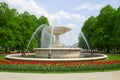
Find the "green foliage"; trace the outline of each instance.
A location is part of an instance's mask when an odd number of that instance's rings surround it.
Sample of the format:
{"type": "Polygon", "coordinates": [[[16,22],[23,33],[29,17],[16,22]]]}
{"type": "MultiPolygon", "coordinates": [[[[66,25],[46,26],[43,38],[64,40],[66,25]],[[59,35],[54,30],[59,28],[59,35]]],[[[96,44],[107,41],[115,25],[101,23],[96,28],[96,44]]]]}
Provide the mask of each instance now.
{"type": "MultiPolygon", "coordinates": [[[[110,52],[111,50],[115,50],[114,51],[119,49],[120,43],[119,44],[120,38],[120,26],[119,28],[120,24],[120,6],[116,11],[112,6],[108,5],[104,7],[101,10],[99,15],[95,17],[91,16],[88,20],[86,20],[82,28],[82,32],[83,32],[87,39],[90,44],[91,48],[95,48],[96,50],[96,48],[100,50],[101,49],[107,52],[110,52]]],[[[79,44],[81,40],[82,39],[79,39],[79,44]]]]}
{"type": "MultiPolygon", "coordinates": [[[[84,25],[82,29],[82,33],[83,32],[89,44],[90,43],[91,43],[91,41],[90,41],[92,36],[93,30],[94,32],[94,26],[96,21],[96,17],[95,19],[92,15],[87,21],[86,19],[86,23],[85,21],[84,25]]],[[[85,43],[84,39],[80,36],[79,37],[79,47],[85,48],[85,43]]],[[[91,45],[91,44],[90,44],[90,45],[91,45]]]]}
{"type": "Polygon", "coordinates": [[[90,65],[84,65],[86,64],[80,65],[66,66],[60,66],[59,63],[53,66],[52,65],[48,65],[44,66],[40,64],[33,64],[35,65],[29,64],[1,64],[0,62],[0,70],[15,71],[28,72],[26,71],[37,72],[79,72],[94,71],[101,71],[113,69],[118,69],[119,71],[120,67],[119,68],[120,64],[120,63],[110,64],[94,65],[96,64],[90,65]]]}
{"type": "MultiPolygon", "coordinates": [[[[4,49],[5,48],[6,53],[8,51],[14,50],[12,51],[17,50],[17,51],[21,50],[24,51],[28,43],[30,38],[37,27],[43,24],[45,24],[49,25],[49,23],[46,17],[42,16],[39,18],[38,18],[34,15],[32,15],[26,11],[23,13],[19,14],[17,10],[15,9],[10,9],[6,3],[4,3],[0,2],[0,38],[1,36],[0,41],[0,47],[1,45],[4,49]]],[[[38,43],[37,45],[36,40],[33,40],[32,45],[31,43],[30,49],[34,47],[37,47],[38,43]]]]}

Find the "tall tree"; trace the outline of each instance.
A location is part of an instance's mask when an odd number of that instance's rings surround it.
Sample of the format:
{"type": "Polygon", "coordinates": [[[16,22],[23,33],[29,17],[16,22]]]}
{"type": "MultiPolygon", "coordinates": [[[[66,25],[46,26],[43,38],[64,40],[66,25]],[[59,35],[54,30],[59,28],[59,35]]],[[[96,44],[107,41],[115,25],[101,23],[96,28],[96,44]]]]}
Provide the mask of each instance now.
{"type": "Polygon", "coordinates": [[[97,27],[98,25],[97,31],[101,30],[102,32],[102,34],[100,36],[101,39],[98,40],[101,40],[104,45],[103,48],[104,46],[107,50],[108,53],[110,49],[110,46],[112,46],[111,41],[112,43],[112,36],[114,35],[111,35],[113,31],[113,28],[114,24],[113,23],[114,19],[115,9],[112,8],[112,6],[108,5],[103,8],[102,9],[100,12],[100,13],[97,18],[97,27]]]}
{"type": "Polygon", "coordinates": [[[15,44],[15,37],[14,32],[16,28],[15,29],[16,25],[16,16],[18,15],[18,11],[17,13],[16,9],[9,9],[8,5],[5,3],[0,3],[0,36],[1,36],[0,40],[0,44],[1,46],[6,48],[6,52],[8,48],[11,49],[15,44]]]}
{"type": "MultiPolygon", "coordinates": [[[[86,20],[82,28],[82,32],[85,36],[90,46],[91,45],[90,42],[91,44],[91,39],[94,33],[93,33],[95,28],[96,20],[96,18],[92,16],[87,20],[86,20]]],[[[84,39],[79,39],[82,40],[84,39]]],[[[82,42],[81,40],[80,43],[82,42]]]]}
{"type": "Polygon", "coordinates": [[[116,39],[114,38],[113,40],[113,37],[116,37],[114,35],[118,34],[119,30],[117,33],[116,30],[120,28],[118,28],[119,22],[119,8],[116,13],[116,11],[113,7],[112,9],[112,6],[108,5],[104,7],[103,7],[100,12],[100,14],[96,17],[91,16],[88,20],[86,20],[83,26],[82,31],[85,35],[87,39],[88,39],[91,46],[91,47],[98,48],[102,48],[106,50],[108,52],[110,51],[110,47],[112,49],[115,45],[116,39]]]}
{"type": "Polygon", "coordinates": [[[115,49],[116,48],[120,48],[120,7],[119,7],[116,12],[115,15],[114,25],[113,32],[113,37],[112,37],[115,49]]]}
{"type": "MultiPolygon", "coordinates": [[[[22,51],[26,49],[24,48],[26,48],[31,36],[32,36],[32,35],[36,28],[43,24],[45,24],[49,25],[49,23],[46,17],[42,16],[38,19],[35,15],[31,15],[30,13],[26,11],[23,13],[19,14],[16,9],[10,9],[6,3],[4,3],[0,2],[0,38],[1,36],[0,41],[0,46],[3,46],[1,47],[6,48],[6,52],[9,48],[9,50],[22,50],[22,51]]],[[[38,40],[34,40],[30,47],[33,48],[33,47],[37,47],[36,45],[38,44],[34,42],[38,40]]],[[[39,38],[39,42],[41,37],[41,35],[39,38]]]]}

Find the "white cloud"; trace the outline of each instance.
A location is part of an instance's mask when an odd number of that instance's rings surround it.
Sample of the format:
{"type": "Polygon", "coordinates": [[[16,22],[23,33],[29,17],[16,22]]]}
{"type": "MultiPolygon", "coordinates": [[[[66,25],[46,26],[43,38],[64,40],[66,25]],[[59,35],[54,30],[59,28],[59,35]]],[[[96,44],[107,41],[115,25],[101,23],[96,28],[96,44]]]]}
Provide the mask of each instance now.
{"type": "Polygon", "coordinates": [[[87,18],[83,15],[77,14],[72,14],[72,17],[76,20],[81,21],[79,22],[84,22],[87,18]]]}
{"type": "Polygon", "coordinates": [[[3,2],[6,2],[10,7],[11,8],[15,8],[19,11],[17,12],[23,13],[24,11],[28,11],[28,12],[37,16],[38,17],[40,17],[42,15],[46,16],[50,22],[50,25],[53,21],[53,20],[57,19],[56,18],[55,14],[48,14],[47,10],[43,7],[42,6],[37,4],[35,1],[36,0],[3,0],[3,2]]]}
{"type": "Polygon", "coordinates": [[[76,27],[78,26],[72,23],[71,23],[66,26],[70,28],[71,28],[71,29],[76,27]]]}
{"type": "Polygon", "coordinates": [[[57,15],[64,18],[69,19],[71,18],[70,14],[64,11],[60,11],[57,13],[55,14],[57,15]]]}
{"type": "Polygon", "coordinates": [[[76,10],[87,9],[92,9],[90,10],[98,9],[104,6],[100,4],[93,4],[87,3],[83,3],[81,4],[77,7],[76,6],[76,10]]]}
{"type": "Polygon", "coordinates": [[[59,11],[55,13],[51,14],[49,14],[47,10],[42,6],[37,4],[38,3],[34,0],[3,0],[3,2],[6,2],[10,7],[11,8],[16,8],[20,13],[24,13],[22,12],[27,11],[31,14],[33,14],[37,16],[37,17],[41,17],[39,16],[43,15],[48,18],[48,19],[51,25],[52,24],[53,26],[54,22],[56,24],[60,24],[61,19],[75,19],[73,20],[84,22],[86,20],[85,16],[78,14],[74,14],[66,12],[62,10],[59,11]]]}
{"type": "Polygon", "coordinates": [[[49,17],[48,18],[50,22],[51,20],[52,24],[56,22],[57,20],[60,25],[61,18],[62,19],[71,19],[76,21],[83,22],[87,19],[84,15],[76,14],[69,13],[64,11],[60,11],[54,14],[50,14],[45,17],[49,17]]]}
{"type": "Polygon", "coordinates": [[[78,14],[74,14],[63,11],[60,11],[54,14],[50,14],[49,16],[53,16],[55,20],[56,17],[59,18],[60,21],[62,18],[67,19],[72,19],[77,21],[84,22],[87,18],[83,15],[78,14]]]}
{"type": "Polygon", "coordinates": [[[12,8],[15,8],[21,13],[25,12],[23,11],[28,11],[29,13],[34,14],[37,16],[43,15],[47,15],[47,10],[41,6],[37,4],[34,0],[2,0],[4,1],[8,4],[10,4],[8,5],[12,8]]]}
{"type": "Polygon", "coordinates": [[[68,13],[64,11],[60,10],[60,11],[53,14],[49,14],[46,16],[53,25],[54,25],[58,24],[56,25],[60,24],[61,20],[61,19],[65,18],[63,19],[71,19],[71,17],[70,13],[68,13]]]}

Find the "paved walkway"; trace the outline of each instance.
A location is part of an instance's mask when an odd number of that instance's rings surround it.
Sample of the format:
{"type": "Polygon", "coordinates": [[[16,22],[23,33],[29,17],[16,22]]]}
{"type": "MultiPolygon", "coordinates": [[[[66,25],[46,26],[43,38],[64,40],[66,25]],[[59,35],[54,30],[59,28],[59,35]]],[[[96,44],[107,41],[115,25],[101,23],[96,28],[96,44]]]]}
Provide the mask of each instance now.
{"type": "Polygon", "coordinates": [[[4,72],[0,72],[0,80],[120,80],[120,71],[112,71],[110,72],[99,72],[95,73],[97,72],[89,73],[72,73],[58,74],[42,74],[40,73],[41,74],[36,73],[38,74],[32,73],[18,73],[4,72]]]}

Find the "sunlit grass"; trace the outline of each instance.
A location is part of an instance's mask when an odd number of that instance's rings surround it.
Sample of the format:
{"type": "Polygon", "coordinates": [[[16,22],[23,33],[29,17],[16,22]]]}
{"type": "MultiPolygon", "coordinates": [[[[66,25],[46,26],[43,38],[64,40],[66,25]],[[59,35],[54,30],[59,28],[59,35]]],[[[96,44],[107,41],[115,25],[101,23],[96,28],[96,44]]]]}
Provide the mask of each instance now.
{"type": "Polygon", "coordinates": [[[108,60],[120,60],[120,54],[107,54],[108,58],[108,60]]]}
{"type": "Polygon", "coordinates": [[[0,54],[0,60],[4,60],[6,55],[7,54],[0,54]]]}

